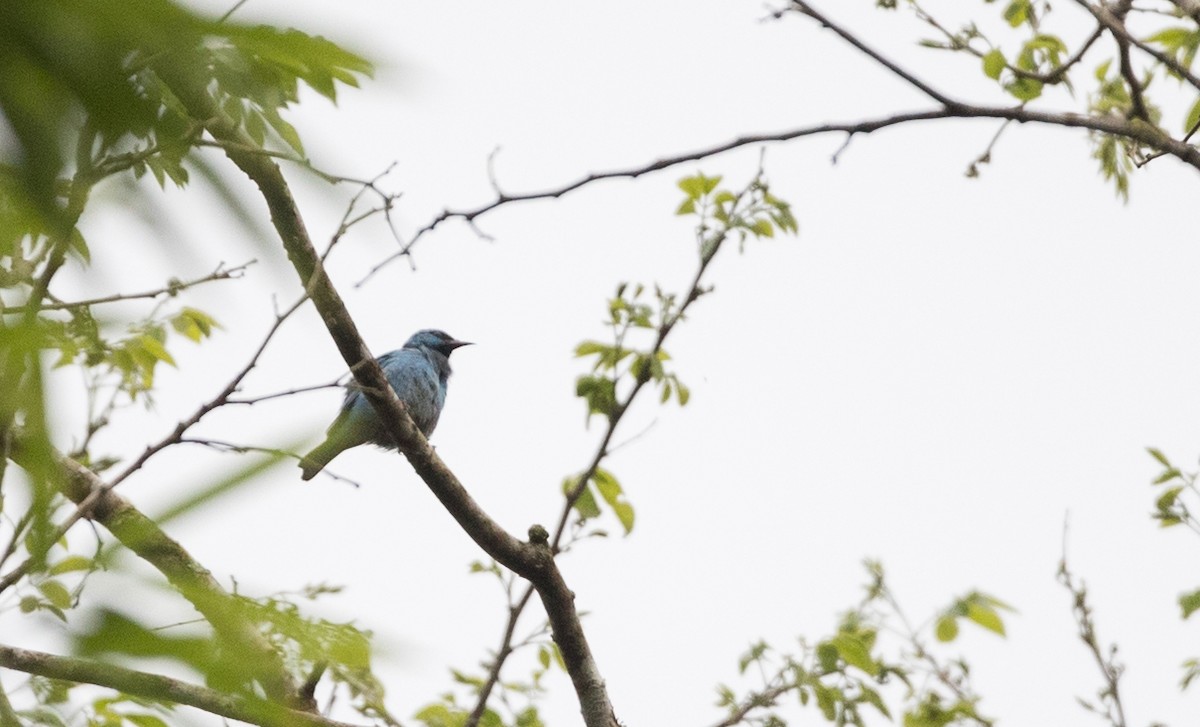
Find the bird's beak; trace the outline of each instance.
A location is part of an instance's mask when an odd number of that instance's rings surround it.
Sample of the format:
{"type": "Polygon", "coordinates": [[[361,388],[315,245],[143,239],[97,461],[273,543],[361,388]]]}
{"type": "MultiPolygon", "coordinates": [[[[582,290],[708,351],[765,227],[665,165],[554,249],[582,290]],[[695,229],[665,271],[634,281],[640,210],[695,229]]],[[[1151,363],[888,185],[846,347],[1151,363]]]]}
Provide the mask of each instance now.
{"type": "Polygon", "coordinates": [[[472,342],[469,342],[454,340],[445,343],[444,345],[452,351],[453,350],[463,346],[474,345],[472,342]]]}

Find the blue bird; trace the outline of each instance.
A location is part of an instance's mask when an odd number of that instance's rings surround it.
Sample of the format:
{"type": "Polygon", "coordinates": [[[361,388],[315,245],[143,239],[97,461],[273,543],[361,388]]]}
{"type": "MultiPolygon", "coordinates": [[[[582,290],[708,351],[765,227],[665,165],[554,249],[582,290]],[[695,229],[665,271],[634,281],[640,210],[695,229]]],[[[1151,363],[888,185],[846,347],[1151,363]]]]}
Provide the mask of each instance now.
{"type": "MultiPolygon", "coordinates": [[[[416,332],[400,349],[384,354],[377,359],[390,385],[404,404],[413,421],[426,437],[430,436],[437,424],[446,397],[448,377],[452,374],[448,356],[457,348],[471,344],[458,340],[441,330],[427,329],[416,332]]],[[[310,480],[337,455],[350,448],[369,443],[388,449],[396,448],[367,398],[359,389],[351,388],[347,393],[339,413],[328,429],[326,439],[301,459],[302,480],[310,480]]]]}

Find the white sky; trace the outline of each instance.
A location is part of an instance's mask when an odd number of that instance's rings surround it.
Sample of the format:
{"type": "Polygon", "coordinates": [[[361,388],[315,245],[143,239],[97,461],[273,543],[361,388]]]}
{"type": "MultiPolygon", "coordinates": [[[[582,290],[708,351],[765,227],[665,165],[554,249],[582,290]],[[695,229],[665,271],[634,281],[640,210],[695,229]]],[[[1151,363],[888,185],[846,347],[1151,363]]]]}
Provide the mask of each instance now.
{"type": "MultiPolygon", "coordinates": [[[[968,655],[985,712],[1008,724],[1087,723],[1074,695],[1091,697],[1101,681],[1074,635],[1067,594],[1054,581],[1067,511],[1072,568],[1089,583],[1102,640],[1120,642],[1130,723],[1185,722],[1198,701],[1177,691],[1180,661],[1197,654],[1174,600],[1195,586],[1192,536],[1158,531],[1148,517],[1156,466],[1142,448],[1153,444],[1184,464],[1197,457],[1197,250],[1186,206],[1196,174],[1164,158],[1134,175],[1131,203],[1123,207],[1097,173],[1083,133],[1011,127],[977,181],[962,172],[990,141],[995,123],[953,123],[895,129],[856,139],[832,166],[840,136],[769,147],[766,174],[800,219],[801,235],[722,251],[709,280],[717,286],[667,346],[694,398],[684,410],[641,403],[617,440],[654,426],[610,461],[639,515],[633,536],[586,543],[561,560],[619,717],[629,725],[707,725],[719,719],[713,686],[735,681],[737,656],[760,636],[786,650],[798,634],[818,640],[860,596],[863,557],[882,558],[908,614],[918,622],[974,587],[1017,606],[1005,640],[971,629],[945,653],[968,655]]],[[[250,0],[242,16],[293,25],[357,48],[380,64],[377,78],[333,107],[317,98],[292,115],[318,167],[353,176],[373,176],[395,160],[402,230],[410,232],[442,209],[488,202],[487,155],[505,191],[526,192],[754,133],[929,107],[920,97],[814,26],[796,18],[766,24],[761,3],[675,2],[329,3],[250,0]]],[[[752,148],[633,181],[606,182],[556,201],[508,207],[479,220],[493,243],[452,222],[417,247],[415,272],[399,262],[358,290],[352,284],[394,247],[382,225],[360,227],[333,256],[332,272],[371,347],[383,353],[421,327],[439,327],[480,345],[457,352],[448,404],[433,440],[442,456],[490,513],[516,534],[557,514],[561,478],[585,466],[601,428],[584,429],[572,350],[581,339],[603,337],[604,300],[623,279],[682,288],[695,266],[690,222],[674,217],[677,179],[698,169],[744,185],[760,154],[752,148]]],[[[479,554],[397,455],[362,449],[338,457],[332,469],[364,484],[357,490],[324,477],[303,484],[292,467],[169,528],[219,578],[236,577],[243,593],[263,594],[323,581],[348,587],[318,610],[376,631],[392,709],[404,719],[450,685],[447,668],[471,669],[498,640],[505,610],[495,583],[465,571],[479,554]]],[[[273,238],[259,241],[228,220],[202,184],[162,200],[185,254],[117,208],[89,213],[94,268],[61,281],[57,294],[142,287],[259,257],[247,280],[199,290],[195,303],[226,325],[220,336],[199,349],[180,342],[155,413],[124,412],[100,447],[134,454],[209,397],[242,365],[271,320],[271,295],[288,304],[298,291],[273,238]]],[[[268,446],[315,438],[335,413],[339,394],[329,391],[214,415],[198,431],[211,437],[268,446]]],[[[861,3],[822,6],[919,70],[974,99],[1003,103],[970,61],[912,48],[911,23],[861,3]]],[[[345,369],[311,307],[286,326],[246,390],[263,393],[331,380],[345,369]]],[[[194,449],[160,457],[121,491],[151,513],[235,464],[233,457],[194,449]]],[[[290,172],[315,239],[328,240],[346,196],[290,172]]],[[[553,725],[578,724],[574,693],[560,674],[542,712],[553,725]]],[[[62,377],[64,427],[73,425],[74,378],[62,377]]],[[[1086,29],[1066,6],[1058,32],[1071,41],[1086,29]]],[[[266,219],[252,188],[238,180],[249,208],[266,219]]],[[[794,723],[822,723],[814,709],[794,723]]]]}

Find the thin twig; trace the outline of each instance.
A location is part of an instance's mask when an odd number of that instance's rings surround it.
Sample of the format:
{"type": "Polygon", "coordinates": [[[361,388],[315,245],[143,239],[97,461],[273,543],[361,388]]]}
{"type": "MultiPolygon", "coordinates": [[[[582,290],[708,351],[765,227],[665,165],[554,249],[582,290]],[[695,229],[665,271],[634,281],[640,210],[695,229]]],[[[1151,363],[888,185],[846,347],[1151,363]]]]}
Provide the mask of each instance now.
{"type": "Polygon", "coordinates": [[[1116,645],[1109,647],[1107,656],[1099,643],[1085,582],[1076,580],[1067,563],[1067,541],[1068,523],[1064,519],[1062,555],[1058,571],[1058,580],[1072,595],[1072,611],[1077,625],[1079,638],[1084,643],[1101,673],[1104,683],[1098,694],[1103,711],[1083,699],[1078,700],[1085,708],[1104,717],[1114,727],[1126,727],[1127,724],[1120,692],[1120,681],[1125,668],[1116,661],[1116,645]]]}
{"type": "Polygon", "coordinates": [[[1200,90],[1200,78],[1191,72],[1189,68],[1185,66],[1169,55],[1138,39],[1129,33],[1124,24],[1120,22],[1104,7],[1097,7],[1087,0],[1075,0],[1077,4],[1086,9],[1119,41],[1133,46],[1153,57],[1170,70],[1188,82],[1195,90],[1200,90]]]}
{"type": "Polygon", "coordinates": [[[268,727],[355,727],[312,713],[283,707],[266,701],[234,695],[159,675],[137,671],[109,663],[80,658],[66,657],[0,645],[0,666],[22,672],[71,682],[93,684],[153,700],[188,705],[212,714],[235,720],[268,727]]]}
{"type": "MultiPolygon", "coordinates": [[[[612,441],[621,422],[642,389],[650,381],[650,377],[638,377],[624,398],[614,408],[608,419],[608,425],[597,446],[587,468],[578,476],[576,485],[567,492],[557,523],[549,541],[552,552],[556,555],[563,551],[562,539],[568,528],[575,505],[583,494],[605,458],[615,450],[612,441]]],[[[527,586],[519,601],[511,608],[503,639],[489,668],[489,674],[476,699],[476,704],[464,727],[475,727],[482,716],[505,661],[512,651],[510,644],[517,620],[530,599],[534,587],[527,586]]],[[[703,296],[707,289],[701,285],[704,275],[726,238],[728,230],[717,233],[712,251],[701,259],[680,306],[669,315],[658,328],[655,340],[648,354],[651,358],[661,351],[666,339],[680,321],[684,320],[689,307],[703,296]]],[[[741,192],[732,205],[735,210],[745,192],[741,192]]],[[[759,178],[763,174],[760,167],[759,178]]]]}
{"type": "Polygon", "coordinates": [[[796,11],[813,19],[836,34],[848,43],[941,105],[948,108],[955,108],[959,103],[918,78],[865,43],[852,33],[830,20],[807,3],[801,0],[792,0],[793,7],[796,11]]]}
{"type": "MultiPolygon", "coordinates": [[[[111,491],[139,469],[153,456],[168,447],[181,441],[184,434],[210,412],[224,405],[229,397],[237,391],[242,381],[257,364],[258,360],[282,324],[308,299],[305,294],[283,313],[279,314],[250,360],[234,377],[219,394],[200,406],[190,418],[178,424],[171,433],[156,443],[147,447],[142,454],[111,481],[91,491],[64,520],[56,529],[55,536],[45,542],[55,543],[62,537],[81,519],[89,516],[94,506],[111,491]]],[[[26,560],[0,579],[0,592],[2,592],[26,574],[38,558],[38,554],[31,554],[26,560]]]]}
{"type": "MultiPolygon", "coordinates": [[[[118,294],[77,301],[55,301],[41,305],[38,310],[59,310],[74,309],[108,303],[142,299],[151,299],[166,295],[173,297],[182,291],[208,282],[240,278],[246,269],[257,261],[252,259],[248,262],[231,268],[225,268],[222,262],[212,273],[189,281],[173,281],[164,287],[143,292],[118,294]]],[[[16,306],[3,309],[5,313],[23,313],[28,306],[16,306]]]]}

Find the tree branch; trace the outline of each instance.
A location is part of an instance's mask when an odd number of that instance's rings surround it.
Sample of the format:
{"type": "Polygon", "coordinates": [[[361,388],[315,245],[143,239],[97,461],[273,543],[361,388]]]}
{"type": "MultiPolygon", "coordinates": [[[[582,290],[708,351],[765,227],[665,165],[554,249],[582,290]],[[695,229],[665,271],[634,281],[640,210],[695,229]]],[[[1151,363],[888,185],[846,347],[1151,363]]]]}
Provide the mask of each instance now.
{"type": "Polygon", "coordinates": [[[493,520],[476,503],[415,426],[362,339],[355,324],[323,266],[282,173],[271,158],[239,148],[250,141],[183,68],[163,68],[164,78],[195,119],[202,119],[209,133],[219,142],[231,144],[224,150],[229,159],[259,187],[289,258],[350,370],[398,447],[437,498],[470,537],[494,559],[533,583],[543,602],[588,727],[616,727],[617,723],[604,683],[581,628],[572,593],[555,564],[547,533],[539,525],[531,529],[531,543],[520,542],[493,520]]]}
{"type": "MultiPolygon", "coordinates": [[[[279,314],[250,360],[214,398],[202,404],[190,418],[177,424],[171,433],[153,445],[147,446],[143,453],[112,480],[93,489],[81,500],[77,500],[76,510],[72,513],[58,526],[54,537],[46,539],[47,547],[61,538],[80,520],[90,516],[92,508],[107,494],[142,467],[152,457],[170,446],[182,442],[186,432],[210,412],[226,404],[248,374],[255,368],[260,357],[284,321],[306,302],[307,297],[301,297],[285,311],[279,314]]],[[[0,579],[0,592],[4,591],[27,573],[30,567],[42,557],[44,553],[32,553],[23,563],[0,579]]]]}
{"type": "Polygon", "coordinates": [[[1109,10],[1105,7],[1098,7],[1085,0],[1076,0],[1077,4],[1089,11],[1103,27],[1109,31],[1123,48],[1130,46],[1136,47],[1157,60],[1174,73],[1185,79],[1195,90],[1200,90],[1200,78],[1193,74],[1188,67],[1178,62],[1175,58],[1132,36],[1123,23],[1109,10]]]}
{"type": "MultiPolygon", "coordinates": [[[[222,588],[209,571],[198,562],[177,542],[169,537],[151,520],[120,495],[108,489],[98,475],[77,462],[52,451],[51,456],[60,470],[58,484],[67,498],[78,504],[90,501],[89,517],[102,524],[124,545],[163,574],[167,579],[205,618],[222,639],[236,646],[252,663],[253,672],[269,696],[282,704],[315,710],[315,704],[300,704],[298,700],[299,688],[285,667],[279,655],[254,624],[246,619],[231,596],[222,588]]],[[[17,464],[27,468],[39,455],[15,436],[9,454],[17,464]]],[[[28,562],[6,575],[0,588],[6,587],[24,575],[28,562]]]]}
{"type": "MultiPolygon", "coordinates": [[[[246,263],[230,268],[225,268],[223,263],[218,265],[217,269],[205,276],[187,281],[173,281],[163,288],[136,293],[116,294],[86,300],[65,302],[57,300],[39,306],[38,311],[71,309],[106,303],[139,299],[155,298],[165,295],[173,296],[183,290],[208,282],[239,278],[249,266],[256,262],[252,260],[246,263]]],[[[4,313],[8,314],[23,313],[28,307],[23,305],[5,308],[4,313]]]]}
{"type": "Polygon", "coordinates": [[[792,6],[796,11],[813,19],[839,36],[848,43],[935,101],[948,108],[956,107],[958,103],[923,81],[919,79],[860,40],[854,35],[840,26],[834,23],[802,0],[792,0],[792,6]]]}
{"type": "Polygon", "coordinates": [[[0,645],[0,666],[27,673],[70,682],[92,684],[117,690],[130,695],[191,706],[212,714],[264,727],[357,727],[349,724],[325,718],[317,714],[286,708],[270,702],[236,696],[162,676],[134,670],[107,663],[87,659],[66,657],[0,645]]]}

